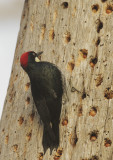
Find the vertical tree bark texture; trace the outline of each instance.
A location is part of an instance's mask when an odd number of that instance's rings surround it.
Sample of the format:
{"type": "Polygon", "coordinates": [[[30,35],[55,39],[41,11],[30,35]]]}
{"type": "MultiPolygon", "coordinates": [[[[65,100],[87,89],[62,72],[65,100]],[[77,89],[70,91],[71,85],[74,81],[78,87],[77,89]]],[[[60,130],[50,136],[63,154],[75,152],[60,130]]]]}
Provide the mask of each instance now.
{"type": "Polygon", "coordinates": [[[15,53],[11,76],[0,124],[0,160],[55,160],[59,159],[64,160],[113,160],[113,88],[113,4],[112,0],[73,0],[69,1],[47,0],[25,0],[25,4],[21,20],[20,30],[15,53]],[[49,149],[44,156],[43,153],[42,141],[43,129],[43,125],[37,112],[31,95],[29,79],[26,73],[21,69],[19,61],[21,54],[29,50],[38,51],[43,51],[42,60],[51,62],[58,66],[66,80],[66,84],[67,96],[63,96],[63,100],[60,127],[60,145],[57,151],[53,151],[52,155],[49,154],[49,149]]]}

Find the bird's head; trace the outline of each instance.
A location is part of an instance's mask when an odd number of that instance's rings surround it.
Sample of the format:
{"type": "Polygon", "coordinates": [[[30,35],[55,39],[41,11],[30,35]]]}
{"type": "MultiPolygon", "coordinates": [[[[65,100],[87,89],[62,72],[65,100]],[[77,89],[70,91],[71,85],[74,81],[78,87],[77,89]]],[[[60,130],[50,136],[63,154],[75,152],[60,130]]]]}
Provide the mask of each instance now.
{"type": "Polygon", "coordinates": [[[31,61],[31,63],[40,62],[40,57],[39,59],[40,55],[44,52],[40,52],[36,53],[33,51],[30,51],[26,52],[21,55],[20,62],[21,65],[24,69],[27,68],[28,65],[31,61]]]}

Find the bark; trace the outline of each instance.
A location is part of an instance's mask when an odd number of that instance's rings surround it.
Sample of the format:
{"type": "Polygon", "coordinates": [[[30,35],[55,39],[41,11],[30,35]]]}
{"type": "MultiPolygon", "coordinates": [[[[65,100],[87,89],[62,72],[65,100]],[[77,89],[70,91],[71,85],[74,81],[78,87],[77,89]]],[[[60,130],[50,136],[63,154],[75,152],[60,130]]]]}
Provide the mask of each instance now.
{"type": "Polygon", "coordinates": [[[112,160],[113,142],[112,144],[113,136],[113,69],[113,22],[113,5],[112,0],[101,0],[97,1],[81,0],[62,1],[54,0],[25,0],[25,3],[21,20],[20,31],[18,37],[13,66],[10,80],[0,125],[0,160],[42,160],[56,159],[67,160],[112,160]],[[63,97],[61,118],[60,125],[60,145],[57,151],[53,151],[51,156],[49,150],[43,155],[42,139],[43,131],[43,125],[34,104],[31,94],[29,79],[27,75],[20,66],[19,60],[22,53],[31,50],[36,51],[43,51],[42,60],[51,62],[58,66],[66,80],[65,93],[63,97]]]}

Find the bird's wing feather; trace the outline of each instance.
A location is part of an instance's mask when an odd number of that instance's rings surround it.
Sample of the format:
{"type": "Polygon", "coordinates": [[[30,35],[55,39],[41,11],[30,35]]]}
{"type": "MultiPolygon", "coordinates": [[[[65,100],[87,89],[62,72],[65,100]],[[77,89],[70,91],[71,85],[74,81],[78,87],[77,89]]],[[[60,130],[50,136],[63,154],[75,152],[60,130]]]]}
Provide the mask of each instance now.
{"type": "Polygon", "coordinates": [[[48,123],[49,125],[50,121],[50,115],[46,102],[44,97],[40,99],[38,98],[37,100],[34,96],[34,101],[39,114],[44,124],[48,123]]]}
{"type": "Polygon", "coordinates": [[[50,120],[50,114],[48,108],[46,104],[46,102],[44,98],[40,99],[41,100],[37,99],[39,100],[34,99],[35,103],[37,109],[41,119],[43,122],[45,130],[46,133],[46,130],[49,135],[49,137],[47,137],[51,139],[51,141],[55,141],[55,136],[53,131],[51,127],[50,120]]]}

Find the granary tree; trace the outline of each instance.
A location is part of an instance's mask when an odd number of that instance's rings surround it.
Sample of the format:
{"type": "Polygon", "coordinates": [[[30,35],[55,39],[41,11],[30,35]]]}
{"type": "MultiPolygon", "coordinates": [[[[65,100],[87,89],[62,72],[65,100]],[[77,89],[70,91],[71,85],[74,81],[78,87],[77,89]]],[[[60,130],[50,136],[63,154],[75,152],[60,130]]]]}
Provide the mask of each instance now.
{"type": "Polygon", "coordinates": [[[112,0],[100,0],[96,1],[82,0],[61,1],[55,0],[25,0],[25,3],[21,19],[21,23],[15,53],[10,80],[0,124],[0,160],[47,160],[51,159],[58,160],[56,159],[67,160],[113,160],[113,104],[113,25],[113,4],[112,0]],[[37,52],[42,51],[41,61],[47,61],[56,65],[62,73],[64,93],[62,99],[62,105],[59,128],[60,130],[60,143],[57,150],[52,150],[52,154],[50,154],[50,148],[44,153],[42,142],[43,132],[43,124],[38,113],[32,97],[30,80],[20,65],[21,54],[28,51],[33,51],[37,52]]]}

